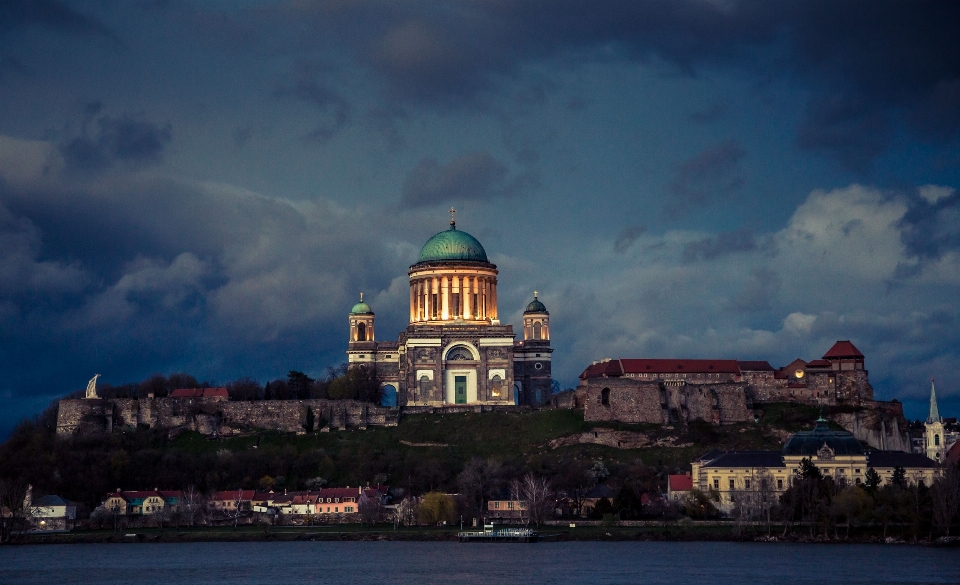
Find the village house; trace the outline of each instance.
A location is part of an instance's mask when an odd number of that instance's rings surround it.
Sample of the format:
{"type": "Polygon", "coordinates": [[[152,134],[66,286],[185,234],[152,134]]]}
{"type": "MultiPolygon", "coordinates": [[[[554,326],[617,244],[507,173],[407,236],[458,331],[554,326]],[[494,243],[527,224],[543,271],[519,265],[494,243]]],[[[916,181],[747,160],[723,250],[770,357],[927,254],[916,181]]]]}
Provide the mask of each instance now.
{"type": "Polygon", "coordinates": [[[27,509],[29,519],[36,530],[69,530],[75,522],[77,513],[77,505],[56,495],[48,495],[31,502],[27,509]]]}
{"type": "Polygon", "coordinates": [[[182,499],[182,493],[177,490],[124,491],[119,489],[107,496],[102,505],[105,510],[122,515],[131,516],[155,515],[165,512],[176,512],[182,499]]]}

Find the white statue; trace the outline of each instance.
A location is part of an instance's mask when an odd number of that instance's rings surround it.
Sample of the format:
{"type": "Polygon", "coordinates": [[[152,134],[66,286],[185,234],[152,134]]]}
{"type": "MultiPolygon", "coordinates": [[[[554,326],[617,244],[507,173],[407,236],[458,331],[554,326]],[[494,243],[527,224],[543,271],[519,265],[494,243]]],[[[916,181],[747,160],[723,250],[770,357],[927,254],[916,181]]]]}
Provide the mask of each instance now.
{"type": "Polygon", "coordinates": [[[88,383],[86,390],[85,398],[90,399],[95,399],[99,398],[96,392],[96,381],[100,374],[96,374],[88,383]]]}

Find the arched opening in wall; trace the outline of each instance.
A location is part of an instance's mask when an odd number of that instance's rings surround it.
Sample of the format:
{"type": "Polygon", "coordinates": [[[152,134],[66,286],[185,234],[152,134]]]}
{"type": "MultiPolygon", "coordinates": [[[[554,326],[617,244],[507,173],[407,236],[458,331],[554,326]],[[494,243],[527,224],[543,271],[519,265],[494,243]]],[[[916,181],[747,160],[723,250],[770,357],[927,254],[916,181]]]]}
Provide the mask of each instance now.
{"type": "Polygon", "coordinates": [[[473,361],[475,356],[465,347],[461,346],[457,346],[449,350],[445,358],[448,361],[473,361]]]}
{"type": "Polygon", "coordinates": [[[600,401],[602,406],[609,406],[610,402],[609,400],[610,394],[610,388],[603,388],[600,397],[600,401]]]}
{"type": "Polygon", "coordinates": [[[522,391],[520,383],[515,383],[513,389],[513,398],[514,404],[520,404],[522,391]]]}
{"type": "Polygon", "coordinates": [[[501,398],[502,394],[502,379],[500,375],[494,375],[491,380],[491,398],[501,398]]]}
{"type": "Polygon", "coordinates": [[[397,406],[397,390],[395,386],[391,384],[383,385],[382,391],[381,406],[392,407],[397,406]]]}
{"type": "Polygon", "coordinates": [[[357,341],[366,341],[366,327],[365,323],[358,323],[357,328],[357,341]]]}
{"type": "Polygon", "coordinates": [[[542,340],[542,326],[540,322],[536,322],[533,326],[533,340],[542,340]]]}
{"type": "Polygon", "coordinates": [[[934,444],[935,446],[939,446],[940,444],[940,436],[937,434],[935,434],[934,437],[934,444]]]}

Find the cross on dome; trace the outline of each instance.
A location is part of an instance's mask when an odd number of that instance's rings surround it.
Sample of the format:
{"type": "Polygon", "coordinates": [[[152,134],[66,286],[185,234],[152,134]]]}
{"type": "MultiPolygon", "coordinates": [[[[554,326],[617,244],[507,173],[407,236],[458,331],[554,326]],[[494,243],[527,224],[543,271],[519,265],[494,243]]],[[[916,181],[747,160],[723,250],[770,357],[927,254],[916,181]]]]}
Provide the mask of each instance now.
{"type": "Polygon", "coordinates": [[[450,224],[452,229],[455,229],[455,215],[456,211],[454,207],[450,207],[452,208],[448,211],[451,215],[450,224]]]}

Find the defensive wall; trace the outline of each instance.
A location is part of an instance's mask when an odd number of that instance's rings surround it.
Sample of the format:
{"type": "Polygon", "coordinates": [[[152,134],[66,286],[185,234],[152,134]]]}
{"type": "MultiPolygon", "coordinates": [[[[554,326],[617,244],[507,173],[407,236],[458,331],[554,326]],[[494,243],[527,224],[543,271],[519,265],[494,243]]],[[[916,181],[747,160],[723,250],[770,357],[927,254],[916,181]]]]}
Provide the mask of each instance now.
{"type": "Polygon", "coordinates": [[[295,433],[306,431],[309,413],[313,415],[315,428],[321,427],[325,423],[334,429],[357,428],[363,429],[369,426],[396,426],[399,416],[397,407],[385,407],[357,401],[313,399],[299,400],[233,401],[217,398],[185,398],[163,397],[139,399],[120,398],[114,399],[81,399],[61,400],[58,409],[57,434],[66,435],[111,432],[142,427],[175,431],[191,430],[206,435],[230,436],[256,429],[295,433]]]}

